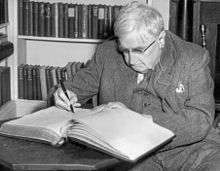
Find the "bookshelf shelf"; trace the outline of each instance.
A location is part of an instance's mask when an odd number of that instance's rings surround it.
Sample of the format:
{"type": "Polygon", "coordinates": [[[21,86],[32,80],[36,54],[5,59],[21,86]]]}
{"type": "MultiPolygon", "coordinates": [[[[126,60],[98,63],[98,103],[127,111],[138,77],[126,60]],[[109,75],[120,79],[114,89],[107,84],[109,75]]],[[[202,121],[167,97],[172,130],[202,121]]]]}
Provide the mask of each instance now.
{"type": "Polygon", "coordinates": [[[66,42],[81,43],[93,43],[91,44],[95,43],[94,44],[100,43],[104,40],[100,39],[85,39],[81,38],[83,39],[69,38],[62,38],[50,37],[46,37],[30,36],[26,36],[20,35],[19,34],[18,39],[30,40],[43,41],[59,42],[66,42]]]}
{"type": "Polygon", "coordinates": [[[10,23],[3,23],[1,24],[0,25],[0,29],[3,28],[7,27],[9,24],[10,23]]]}

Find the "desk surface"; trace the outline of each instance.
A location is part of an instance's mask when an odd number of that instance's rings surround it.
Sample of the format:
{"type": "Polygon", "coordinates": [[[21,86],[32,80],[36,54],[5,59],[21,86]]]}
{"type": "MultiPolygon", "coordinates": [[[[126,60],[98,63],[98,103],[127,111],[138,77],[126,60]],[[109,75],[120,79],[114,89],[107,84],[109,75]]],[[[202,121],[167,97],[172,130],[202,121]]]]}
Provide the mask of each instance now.
{"type": "Polygon", "coordinates": [[[71,142],[67,143],[60,147],[55,147],[45,144],[17,139],[0,136],[0,164],[1,164],[13,170],[94,170],[109,167],[119,163],[119,160],[105,154],[86,147],[78,144],[71,143],[71,142]]]}

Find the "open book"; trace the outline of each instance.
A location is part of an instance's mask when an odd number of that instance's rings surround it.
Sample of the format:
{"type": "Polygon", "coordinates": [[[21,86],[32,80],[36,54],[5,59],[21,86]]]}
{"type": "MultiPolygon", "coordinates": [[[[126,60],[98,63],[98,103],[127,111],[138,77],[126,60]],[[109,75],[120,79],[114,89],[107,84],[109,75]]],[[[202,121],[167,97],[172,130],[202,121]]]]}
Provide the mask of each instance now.
{"type": "Polygon", "coordinates": [[[4,135],[50,143],[53,145],[61,145],[68,139],[82,143],[116,157],[128,161],[135,161],[144,155],[156,149],[170,140],[174,137],[174,133],[171,131],[153,122],[151,118],[148,118],[128,109],[122,108],[102,108],[94,110],[88,109],[82,109],[74,113],[63,110],[53,106],[19,118],[9,121],[3,123],[0,128],[0,134],[4,135]]]}

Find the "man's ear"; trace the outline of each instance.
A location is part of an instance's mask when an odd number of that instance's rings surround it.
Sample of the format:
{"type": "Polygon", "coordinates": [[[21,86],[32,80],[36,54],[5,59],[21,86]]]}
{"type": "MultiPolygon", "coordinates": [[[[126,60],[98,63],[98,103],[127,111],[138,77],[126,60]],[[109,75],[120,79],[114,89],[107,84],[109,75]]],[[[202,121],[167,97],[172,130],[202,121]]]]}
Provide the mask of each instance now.
{"type": "Polygon", "coordinates": [[[161,48],[163,48],[165,45],[165,38],[166,32],[164,31],[162,31],[159,36],[159,43],[161,48]]]}

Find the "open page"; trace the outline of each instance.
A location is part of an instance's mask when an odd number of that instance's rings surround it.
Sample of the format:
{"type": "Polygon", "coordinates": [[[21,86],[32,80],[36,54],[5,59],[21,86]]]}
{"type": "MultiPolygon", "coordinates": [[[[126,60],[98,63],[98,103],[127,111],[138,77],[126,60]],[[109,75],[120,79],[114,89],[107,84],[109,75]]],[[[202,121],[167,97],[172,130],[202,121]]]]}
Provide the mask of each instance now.
{"type": "Polygon", "coordinates": [[[134,161],[163,144],[169,140],[174,136],[173,132],[156,124],[152,120],[137,113],[128,109],[123,108],[116,108],[110,109],[106,108],[87,117],[78,118],[75,124],[71,128],[68,133],[68,136],[78,139],[81,141],[86,142],[98,148],[113,154],[114,155],[123,159],[134,161]]]}
{"type": "Polygon", "coordinates": [[[5,135],[12,136],[20,137],[33,139],[47,141],[50,143],[55,145],[55,144],[63,142],[63,140],[62,140],[65,135],[65,131],[68,126],[69,126],[69,122],[72,118],[72,113],[58,108],[56,107],[51,107],[46,109],[38,111],[32,114],[26,115],[18,119],[13,120],[6,122],[0,126],[0,133],[5,135]]]}

